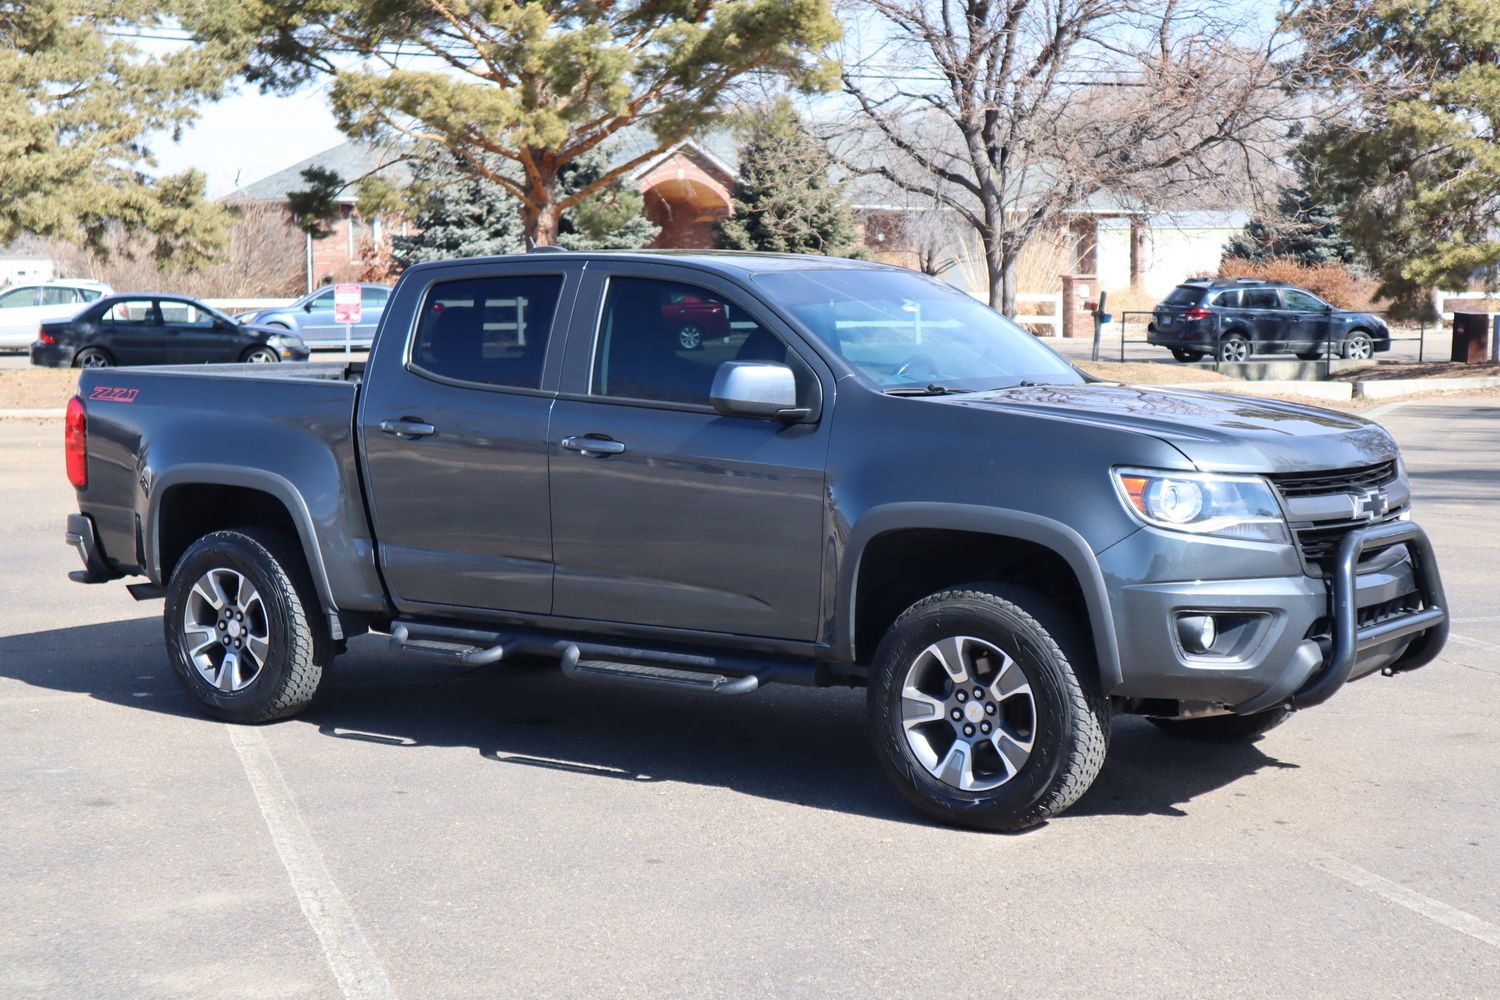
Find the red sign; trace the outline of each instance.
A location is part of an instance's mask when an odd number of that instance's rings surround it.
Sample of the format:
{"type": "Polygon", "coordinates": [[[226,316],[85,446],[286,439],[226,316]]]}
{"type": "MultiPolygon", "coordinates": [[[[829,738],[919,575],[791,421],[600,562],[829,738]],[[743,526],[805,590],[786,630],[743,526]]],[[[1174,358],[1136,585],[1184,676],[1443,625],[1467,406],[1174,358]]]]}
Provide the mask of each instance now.
{"type": "Polygon", "coordinates": [[[345,324],[358,324],[361,320],[361,287],[357,284],[336,284],[334,295],[334,318],[336,323],[345,324]]]}

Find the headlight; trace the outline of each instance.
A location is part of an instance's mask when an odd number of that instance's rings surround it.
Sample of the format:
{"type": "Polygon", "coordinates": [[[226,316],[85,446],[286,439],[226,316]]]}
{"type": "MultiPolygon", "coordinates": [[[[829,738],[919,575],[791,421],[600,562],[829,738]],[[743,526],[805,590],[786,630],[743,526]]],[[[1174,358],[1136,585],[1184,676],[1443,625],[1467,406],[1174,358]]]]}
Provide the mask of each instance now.
{"type": "Polygon", "coordinates": [[[1118,468],[1112,474],[1119,494],[1129,510],[1146,523],[1163,529],[1246,540],[1286,542],[1289,538],[1280,506],[1268,481],[1256,476],[1118,468]]]}

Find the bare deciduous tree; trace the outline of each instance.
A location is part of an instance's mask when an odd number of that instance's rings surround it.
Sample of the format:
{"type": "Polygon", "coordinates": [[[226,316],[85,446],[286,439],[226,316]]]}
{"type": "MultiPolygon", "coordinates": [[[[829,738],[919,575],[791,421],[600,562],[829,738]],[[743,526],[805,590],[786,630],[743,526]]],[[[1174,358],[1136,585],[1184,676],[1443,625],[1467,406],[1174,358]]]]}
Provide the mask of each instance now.
{"type": "Polygon", "coordinates": [[[284,206],[266,203],[246,203],[236,207],[237,216],[228,229],[228,242],[201,269],[188,273],[165,268],[158,262],[153,239],[116,230],[106,236],[100,253],[62,243],[51,248],[61,274],[105,280],[119,291],[136,290],[172,291],[196,297],[279,296],[299,294],[304,287],[304,235],[292,224],[284,206]]]}
{"type": "Polygon", "coordinates": [[[1255,47],[1247,42],[1244,5],[1224,0],[858,0],[877,15],[888,35],[873,51],[845,61],[844,84],[857,109],[858,132],[840,150],[845,166],[950,207],[972,226],[983,248],[991,305],[1014,314],[1017,264],[1028,243],[1041,232],[1055,232],[1064,214],[1102,193],[1146,211],[1189,193],[1242,186],[1274,156],[1285,136],[1290,102],[1281,89],[1274,37],[1255,47]]]}

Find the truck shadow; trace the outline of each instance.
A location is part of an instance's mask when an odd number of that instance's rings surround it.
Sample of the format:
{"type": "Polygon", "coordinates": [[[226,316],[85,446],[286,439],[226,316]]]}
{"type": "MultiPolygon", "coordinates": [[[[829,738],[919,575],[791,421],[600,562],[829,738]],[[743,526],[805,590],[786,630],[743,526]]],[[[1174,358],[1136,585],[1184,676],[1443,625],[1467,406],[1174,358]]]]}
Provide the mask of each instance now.
{"type": "MultiPolygon", "coordinates": [[[[398,750],[409,747],[469,747],[500,766],[525,766],[641,783],[672,781],[723,787],[754,796],[888,820],[924,823],[886,782],[869,747],[862,690],[775,688],[740,698],[716,698],[570,681],[545,662],[529,661],[472,670],[413,664],[391,654],[381,637],[363,637],[334,665],[315,704],[287,726],[313,725],[326,737],[398,750]]],[[[158,617],[0,637],[0,675],[39,689],[85,694],[108,703],[209,723],[183,691],[166,661],[158,617]]],[[[1117,719],[1110,758],[1094,788],[1065,816],[1148,815],[1184,816],[1190,800],[1268,767],[1291,767],[1253,746],[1203,748],[1166,737],[1139,719],[1117,719]]]]}

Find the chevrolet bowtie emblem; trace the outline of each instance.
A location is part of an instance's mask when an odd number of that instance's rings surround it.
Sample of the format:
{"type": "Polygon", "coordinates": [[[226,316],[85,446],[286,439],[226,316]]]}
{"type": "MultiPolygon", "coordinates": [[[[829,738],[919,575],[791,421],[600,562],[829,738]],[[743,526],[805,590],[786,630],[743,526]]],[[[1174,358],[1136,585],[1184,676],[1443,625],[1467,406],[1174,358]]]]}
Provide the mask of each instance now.
{"type": "Polygon", "coordinates": [[[1349,494],[1348,498],[1351,503],[1353,518],[1374,522],[1389,514],[1390,504],[1388,495],[1381,489],[1365,489],[1355,493],[1349,494]]]}

